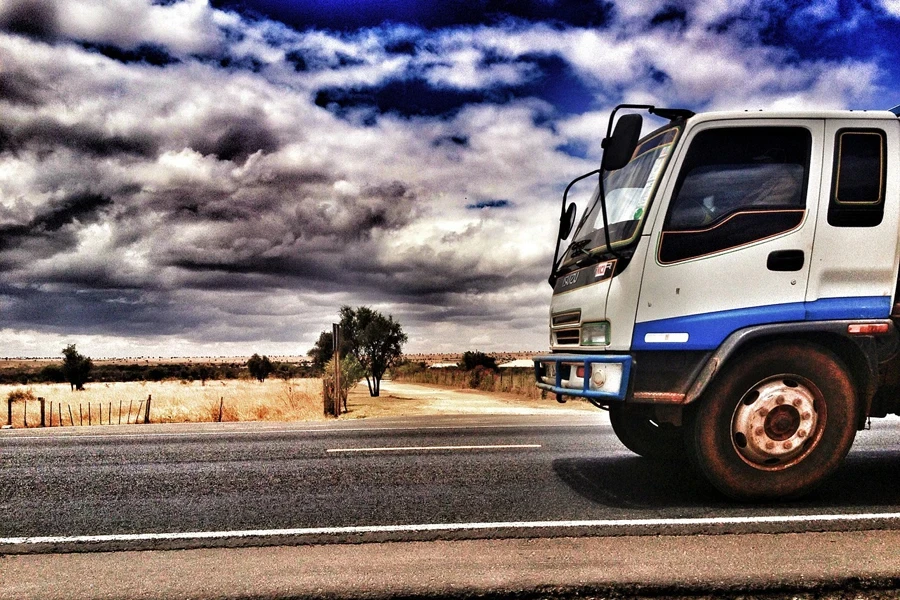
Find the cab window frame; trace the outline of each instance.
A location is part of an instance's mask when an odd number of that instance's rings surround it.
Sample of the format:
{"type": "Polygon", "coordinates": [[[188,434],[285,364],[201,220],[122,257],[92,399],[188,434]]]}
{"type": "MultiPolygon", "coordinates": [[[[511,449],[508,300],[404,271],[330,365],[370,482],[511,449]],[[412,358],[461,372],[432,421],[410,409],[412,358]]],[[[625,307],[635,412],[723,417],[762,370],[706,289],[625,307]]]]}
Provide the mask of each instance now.
{"type": "Polygon", "coordinates": [[[657,258],[660,264],[671,264],[723,253],[785,234],[800,227],[806,218],[813,142],[813,135],[808,126],[793,124],[750,126],[732,125],[701,130],[693,136],[686,151],[666,213],[659,242],[657,258]],[[713,177],[727,178],[729,170],[744,176],[744,188],[735,187],[738,203],[727,197],[730,190],[726,186],[710,184],[711,189],[724,197],[722,213],[714,214],[714,197],[710,195],[709,221],[693,222],[678,212],[693,204],[701,205],[697,198],[681,195],[692,174],[702,177],[708,173],[713,177]],[[770,194],[762,193],[757,187],[760,182],[774,185],[770,194]],[[785,182],[782,190],[776,189],[776,176],[785,182]]]}
{"type": "Polygon", "coordinates": [[[887,135],[883,129],[868,127],[845,127],[837,130],[834,137],[832,178],[830,186],[827,219],[828,225],[836,227],[875,227],[883,221],[886,192],[888,163],[887,158],[887,135]],[[849,141],[850,136],[877,136],[880,141],[878,148],[878,160],[877,193],[874,200],[865,199],[841,200],[841,174],[855,171],[844,164],[846,159],[845,140],[849,141]]]}

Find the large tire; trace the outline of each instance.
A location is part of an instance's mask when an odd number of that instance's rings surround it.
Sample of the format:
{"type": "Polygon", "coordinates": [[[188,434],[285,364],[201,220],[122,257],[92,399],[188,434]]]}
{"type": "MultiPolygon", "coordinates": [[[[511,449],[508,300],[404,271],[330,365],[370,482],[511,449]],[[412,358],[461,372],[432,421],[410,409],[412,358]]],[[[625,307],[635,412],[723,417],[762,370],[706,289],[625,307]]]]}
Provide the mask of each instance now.
{"type": "Polygon", "coordinates": [[[795,498],[812,490],[837,468],[852,445],[856,431],[857,397],[845,367],[837,357],[823,348],[809,344],[778,344],[763,347],[747,355],[735,358],[712,383],[697,406],[690,412],[685,429],[687,450],[692,461],[709,481],[723,493],[737,500],[752,501],[795,498]]]}
{"type": "Polygon", "coordinates": [[[609,412],[612,428],[617,437],[629,450],[643,457],[656,460],[674,460],[684,456],[683,436],[680,427],[657,422],[653,417],[652,407],[645,405],[625,405],[618,404],[610,406],[609,412]]]}

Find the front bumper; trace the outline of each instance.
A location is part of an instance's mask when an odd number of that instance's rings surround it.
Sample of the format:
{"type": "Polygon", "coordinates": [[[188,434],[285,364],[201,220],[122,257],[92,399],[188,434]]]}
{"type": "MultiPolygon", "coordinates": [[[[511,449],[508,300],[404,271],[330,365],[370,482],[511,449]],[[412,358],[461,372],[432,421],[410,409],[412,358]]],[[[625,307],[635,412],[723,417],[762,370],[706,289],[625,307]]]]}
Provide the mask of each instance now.
{"type": "Polygon", "coordinates": [[[624,401],[628,393],[632,370],[632,356],[611,354],[597,355],[559,354],[535,357],[534,362],[537,387],[557,394],[558,398],[563,395],[583,397],[593,400],[606,401],[624,401]]]}

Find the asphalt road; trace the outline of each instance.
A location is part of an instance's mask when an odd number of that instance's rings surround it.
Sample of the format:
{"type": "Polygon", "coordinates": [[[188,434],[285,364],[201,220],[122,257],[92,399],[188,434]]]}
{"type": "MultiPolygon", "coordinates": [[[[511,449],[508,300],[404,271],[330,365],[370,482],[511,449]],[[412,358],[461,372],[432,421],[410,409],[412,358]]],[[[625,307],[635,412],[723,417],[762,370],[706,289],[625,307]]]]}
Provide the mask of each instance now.
{"type": "Polygon", "coordinates": [[[861,432],[843,467],[825,486],[799,502],[747,506],[726,500],[681,463],[659,464],[633,456],[616,441],[602,412],[554,416],[445,416],[303,424],[233,424],[124,426],[0,432],[0,598],[204,598],[569,597],[702,594],[738,597],[750,590],[771,598],[836,597],[861,591],[864,597],[895,597],[900,591],[900,419],[875,420],[870,431],[861,432]]]}
{"type": "Polygon", "coordinates": [[[843,467],[824,487],[801,501],[769,505],[738,505],[724,498],[682,464],[658,464],[632,455],[616,441],[602,412],[578,416],[455,416],[292,425],[226,424],[218,425],[100,427],[0,433],[0,551],[26,552],[80,549],[182,548],[227,545],[511,537],[834,530],[899,528],[900,419],[873,421],[872,430],[861,432],[843,467]]]}

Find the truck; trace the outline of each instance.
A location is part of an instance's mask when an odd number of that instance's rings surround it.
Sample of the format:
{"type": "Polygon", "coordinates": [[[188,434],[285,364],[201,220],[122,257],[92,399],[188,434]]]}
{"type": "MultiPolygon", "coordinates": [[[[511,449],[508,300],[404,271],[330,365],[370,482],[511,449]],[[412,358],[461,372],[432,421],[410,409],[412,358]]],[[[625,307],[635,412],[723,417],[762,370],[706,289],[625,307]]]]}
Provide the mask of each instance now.
{"type": "Polygon", "coordinates": [[[900,106],[887,110],[739,111],[697,113],[684,109],[625,104],[611,111],[599,168],[570,182],[563,195],[558,236],[549,282],[553,289],[549,316],[550,354],[534,357],[536,385],[562,401],[579,396],[608,411],[613,432],[631,452],[655,460],[683,459],[727,496],[744,502],[797,498],[821,484],[838,467],[869,418],[900,414],[900,306],[897,302],[900,258],[900,106]],[[596,177],[596,188],[581,212],[567,197],[575,183],[596,177]],[[642,137],[645,114],[660,126],[642,137]]]}

